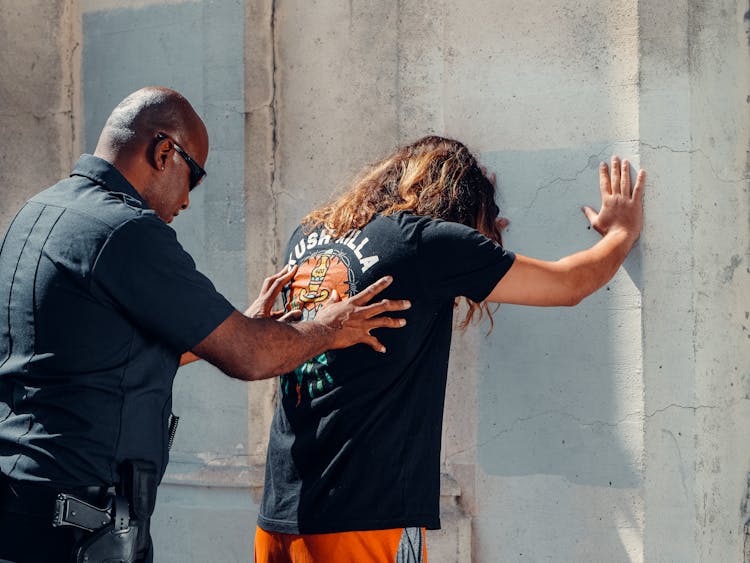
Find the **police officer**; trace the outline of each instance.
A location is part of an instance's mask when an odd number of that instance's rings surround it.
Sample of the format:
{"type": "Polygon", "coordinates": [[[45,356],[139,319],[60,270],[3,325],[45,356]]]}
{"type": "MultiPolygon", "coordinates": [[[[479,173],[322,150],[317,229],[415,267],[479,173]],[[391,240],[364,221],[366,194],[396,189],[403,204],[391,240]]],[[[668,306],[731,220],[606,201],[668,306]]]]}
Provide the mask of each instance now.
{"type": "MultiPolygon", "coordinates": [[[[182,357],[186,362],[191,351],[236,379],[257,380],[281,374],[325,350],[363,343],[384,352],[384,348],[370,332],[374,328],[402,326],[403,321],[379,314],[408,308],[407,301],[369,302],[391,282],[385,277],[354,297],[327,307],[314,321],[292,324],[269,318],[251,318],[235,310],[196,267],[167,224],[189,205],[190,192],[204,179],[209,137],[204,124],[186,99],[173,90],[149,86],[130,95],[112,111],[93,155],[82,155],[70,176],[29,200],[16,215],[0,248],[0,559],[14,562],[119,560],[148,562],[153,557],[147,528],[158,484],[166,467],[173,378],[182,357]]],[[[274,276],[254,311],[266,313],[288,274],[274,276]]]]}

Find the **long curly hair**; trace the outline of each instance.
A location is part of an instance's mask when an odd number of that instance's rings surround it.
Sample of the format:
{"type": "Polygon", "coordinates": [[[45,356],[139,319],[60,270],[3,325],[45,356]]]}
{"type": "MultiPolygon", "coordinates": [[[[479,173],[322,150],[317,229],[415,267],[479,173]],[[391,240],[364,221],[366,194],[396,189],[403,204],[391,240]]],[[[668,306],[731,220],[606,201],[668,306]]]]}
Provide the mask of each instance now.
{"type": "MultiPolygon", "coordinates": [[[[344,193],[331,203],[309,213],[301,222],[306,229],[325,227],[335,236],[341,236],[354,229],[361,229],[377,214],[387,215],[402,211],[408,211],[416,215],[433,217],[462,224],[475,229],[502,245],[501,233],[496,222],[499,212],[495,199],[495,189],[465,145],[458,141],[437,136],[428,136],[400,148],[386,158],[366,168],[344,193]]],[[[465,297],[469,309],[459,327],[466,328],[478,312],[477,320],[487,313],[492,328],[492,314],[486,303],[479,304],[465,297]]]]}

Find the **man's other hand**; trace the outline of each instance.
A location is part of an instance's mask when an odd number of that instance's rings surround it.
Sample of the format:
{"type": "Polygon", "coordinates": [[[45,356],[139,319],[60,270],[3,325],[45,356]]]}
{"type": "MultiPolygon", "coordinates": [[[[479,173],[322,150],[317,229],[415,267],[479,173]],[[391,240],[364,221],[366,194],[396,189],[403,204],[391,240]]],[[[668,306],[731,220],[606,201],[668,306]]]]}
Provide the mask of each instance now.
{"type": "Polygon", "coordinates": [[[593,208],[587,206],[582,209],[594,229],[602,235],[606,235],[609,231],[620,229],[627,233],[633,241],[637,239],[642,227],[643,217],[643,191],[645,180],[645,170],[639,170],[634,187],[631,187],[630,164],[627,158],[621,161],[616,155],[611,158],[611,171],[603,161],[600,165],[599,174],[601,198],[602,202],[600,211],[596,212],[593,208]]]}

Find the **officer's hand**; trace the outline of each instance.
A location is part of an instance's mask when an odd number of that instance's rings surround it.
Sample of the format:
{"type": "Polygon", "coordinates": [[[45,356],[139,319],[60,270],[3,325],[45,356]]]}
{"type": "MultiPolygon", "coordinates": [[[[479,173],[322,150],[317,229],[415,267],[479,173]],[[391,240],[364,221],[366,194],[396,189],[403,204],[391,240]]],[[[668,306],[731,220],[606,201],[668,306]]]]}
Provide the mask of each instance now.
{"type": "Polygon", "coordinates": [[[331,349],[344,348],[360,343],[366,344],[382,354],[387,350],[375,337],[370,334],[371,330],[379,328],[397,328],[402,327],[407,323],[404,319],[382,316],[378,316],[385,312],[406,310],[411,306],[410,302],[405,300],[383,300],[370,304],[371,300],[393,282],[392,277],[386,276],[377,281],[356,295],[344,300],[338,300],[338,296],[335,292],[328,304],[317,313],[314,321],[324,325],[334,331],[334,342],[331,349]]]}
{"type": "Polygon", "coordinates": [[[277,319],[281,321],[291,321],[298,320],[301,315],[301,311],[297,310],[286,313],[282,310],[272,311],[275,301],[282,290],[289,282],[297,272],[298,266],[296,265],[292,267],[285,266],[283,270],[266,278],[263,283],[260,294],[245,312],[245,316],[253,318],[270,318],[277,319]]]}

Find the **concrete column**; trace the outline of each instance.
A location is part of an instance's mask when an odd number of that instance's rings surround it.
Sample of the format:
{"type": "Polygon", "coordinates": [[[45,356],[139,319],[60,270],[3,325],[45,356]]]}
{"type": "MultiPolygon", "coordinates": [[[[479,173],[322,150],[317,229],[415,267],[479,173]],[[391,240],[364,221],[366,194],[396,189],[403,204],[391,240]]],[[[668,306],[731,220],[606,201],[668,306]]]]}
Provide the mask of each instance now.
{"type": "Polygon", "coordinates": [[[695,562],[695,507],[692,494],[695,484],[693,467],[695,436],[695,379],[693,280],[694,267],[692,214],[693,198],[690,144],[691,130],[690,118],[689,9],[687,1],[667,3],[643,1],[639,3],[640,67],[640,103],[639,114],[642,161],[648,168],[648,187],[646,219],[641,245],[643,252],[644,304],[643,318],[644,336],[645,432],[645,469],[646,530],[644,539],[646,560],[695,562]],[[666,542],[666,536],[675,540],[666,542]]]}
{"type": "Polygon", "coordinates": [[[78,155],[80,140],[78,123],[80,94],[80,25],[76,16],[77,2],[69,0],[11,0],[0,3],[0,66],[3,70],[0,85],[0,127],[3,137],[0,162],[0,232],[4,233],[12,217],[25,200],[68,174],[78,155]]]}
{"type": "Polygon", "coordinates": [[[745,433],[748,423],[748,365],[749,353],[747,312],[750,308],[748,213],[749,70],[746,13],[748,7],[732,1],[668,3],[641,1],[640,6],[641,62],[641,88],[640,109],[642,160],[650,171],[646,234],[644,238],[644,375],[646,387],[646,516],[645,553],[647,561],[742,561],[748,455],[745,433]]]}

